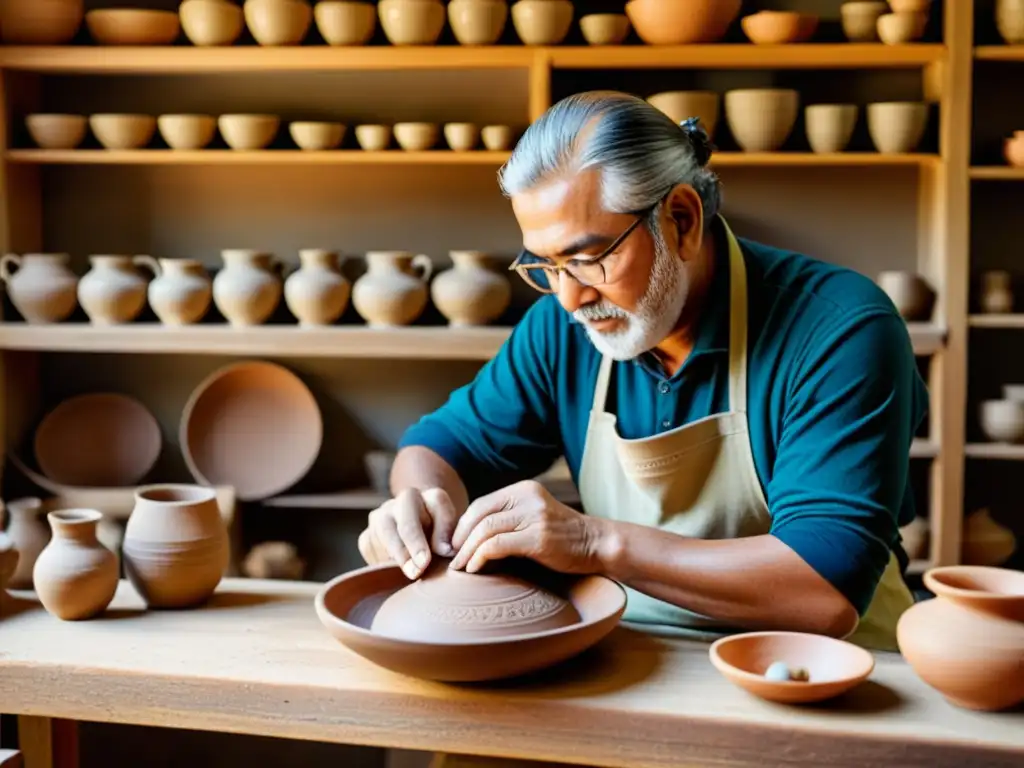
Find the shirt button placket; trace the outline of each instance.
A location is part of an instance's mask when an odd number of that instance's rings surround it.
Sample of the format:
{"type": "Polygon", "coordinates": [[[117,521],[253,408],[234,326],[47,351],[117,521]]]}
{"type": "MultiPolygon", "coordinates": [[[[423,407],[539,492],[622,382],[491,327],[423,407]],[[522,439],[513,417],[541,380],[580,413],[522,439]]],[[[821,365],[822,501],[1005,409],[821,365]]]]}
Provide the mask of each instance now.
{"type": "MultiPolygon", "coordinates": [[[[672,422],[669,417],[672,410],[668,401],[662,397],[658,409],[661,417],[660,422],[660,426],[662,430],[667,430],[671,428],[672,422]]],[[[661,395],[668,395],[671,391],[671,385],[666,381],[661,381],[658,388],[661,395]]]]}

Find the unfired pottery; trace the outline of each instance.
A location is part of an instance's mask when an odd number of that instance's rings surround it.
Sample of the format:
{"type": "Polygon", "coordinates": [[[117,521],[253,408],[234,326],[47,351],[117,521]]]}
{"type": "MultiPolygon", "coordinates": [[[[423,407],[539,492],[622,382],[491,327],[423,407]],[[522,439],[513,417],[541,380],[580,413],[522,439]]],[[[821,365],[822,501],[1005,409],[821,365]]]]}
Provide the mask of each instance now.
{"type": "Polygon", "coordinates": [[[390,125],[374,124],[364,124],[356,126],[355,130],[355,134],[357,142],[361,148],[366,151],[382,151],[388,148],[390,144],[392,136],[392,129],[390,125]]]}
{"type": "Polygon", "coordinates": [[[618,45],[624,42],[628,36],[631,28],[628,17],[623,13],[591,13],[580,18],[579,24],[582,35],[588,44],[596,46],[611,45],[618,45]]]}
{"type": "Polygon", "coordinates": [[[212,283],[202,263],[194,259],[178,259],[164,258],[159,260],[161,275],[149,283],[148,298],[150,306],[163,324],[174,326],[186,325],[198,322],[206,315],[212,300],[212,283]]]}
{"type": "Polygon", "coordinates": [[[969,514],[964,521],[961,549],[961,565],[999,566],[1006,562],[1015,552],[1017,544],[1013,531],[992,519],[989,509],[980,509],[969,514]]]}
{"type": "Polygon", "coordinates": [[[724,102],[727,121],[737,143],[745,152],[771,152],[780,149],[789,137],[797,120],[800,97],[798,92],[792,89],[757,88],[726,91],[724,102]]]}
{"type": "Polygon", "coordinates": [[[480,130],[477,124],[462,122],[460,123],[448,123],[444,125],[443,132],[446,142],[452,151],[469,151],[475,149],[480,139],[480,130]]]}
{"type": "Polygon", "coordinates": [[[857,123],[858,107],[854,104],[820,104],[808,106],[805,110],[805,122],[807,138],[812,151],[816,153],[832,153],[843,152],[848,146],[857,123]]]}
{"type": "Polygon", "coordinates": [[[213,593],[220,582],[228,565],[230,550],[227,529],[217,504],[214,489],[194,485],[166,484],[141,487],[135,491],[136,503],[126,526],[122,550],[126,574],[149,608],[189,608],[205,602],[213,593]]]}
{"type": "Polygon", "coordinates": [[[169,45],[177,39],[181,30],[179,14],[175,11],[138,8],[101,8],[88,11],[85,16],[86,25],[94,42],[100,45],[125,46],[154,46],[169,45]]]}
{"type": "Polygon", "coordinates": [[[1024,131],[1015,131],[1012,137],[1006,138],[1003,143],[1003,152],[1004,158],[1010,166],[1017,167],[1024,167],[1024,131]]]}
{"type": "Polygon", "coordinates": [[[899,45],[918,41],[922,38],[926,30],[928,18],[926,14],[914,12],[885,13],[877,19],[877,30],[880,40],[887,45],[899,45]]]}
{"type": "Polygon", "coordinates": [[[245,26],[244,9],[230,0],[184,0],[178,8],[183,31],[193,45],[204,47],[232,45],[240,36],[245,26]]]}
{"type": "Polygon", "coordinates": [[[979,420],[981,429],[987,438],[994,442],[1008,444],[1018,444],[1024,441],[1024,402],[1016,400],[997,399],[982,401],[979,405],[979,420]]]}
{"type": "Polygon", "coordinates": [[[494,269],[491,256],[481,251],[450,251],[453,267],[440,273],[431,284],[431,297],[435,306],[452,326],[484,325],[493,321],[502,315],[508,306],[511,298],[511,287],[507,278],[494,269]]]}
{"type": "Polygon", "coordinates": [[[308,151],[323,151],[336,149],[342,142],[346,132],[346,127],[343,123],[322,121],[296,121],[289,124],[289,132],[292,139],[299,148],[308,151]]]}
{"type": "Polygon", "coordinates": [[[239,151],[256,151],[264,149],[273,141],[280,127],[280,119],[277,115],[257,114],[223,114],[218,117],[218,128],[225,142],[232,149],[239,151]]]}
{"type": "Polygon", "coordinates": [[[661,0],[631,0],[625,4],[625,11],[642,42],[651,45],[672,45],[717,42],[723,37],[740,13],[743,0],[687,0],[683,2],[665,2],[661,0]]]}
{"type": "Polygon", "coordinates": [[[95,137],[103,147],[109,150],[132,150],[144,148],[149,144],[157,128],[156,118],[150,115],[138,114],[105,113],[89,115],[89,125],[95,137]]]}
{"type": "Polygon", "coordinates": [[[877,150],[881,153],[906,153],[915,151],[922,140],[928,122],[929,104],[921,102],[878,102],[867,105],[867,110],[869,134],[877,150]]]}
{"type": "Polygon", "coordinates": [[[444,27],[446,16],[445,7],[440,0],[379,0],[378,11],[381,26],[388,40],[394,45],[431,45],[437,42],[444,27]]]}
{"type": "Polygon", "coordinates": [[[55,254],[26,254],[22,256],[7,254],[0,259],[0,277],[6,285],[7,292],[15,308],[28,323],[41,324],[61,322],[69,317],[77,305],[77,289],[78,279],[68,266],[71,257],[65,253],[55,254]]]}
{"type": "Polygon", "coordinates": [[[84,141],[88,128],[88,121],[85,115],[37,113],[28,115],[25,119],[26,127],[32,139],[41,149],[75,149],[84,141]]]}
{"type": "Polygon", "coordinates": [[[117,589],[119,573],[117,557],[97,540],[97,526],[103,515],[99,511],[88,509],[68,509],[49,513],[48,518],[53,534],[52,539],[36,560],[33,571],[34,588],[37,596],[45,609],[54,616],[67,621],[90,619],[103,612],[111,602],[117,589]]]}
{"type": "Polygon", "coordinates": [[[511,7],[513,25],[520,40],[526,45],[558,45],[565,39],[571,28],[574,15],[574,7],[571,0],[516,0],[511,7]]]}
{"type": "Polygon", "coordinates": [[[217,131],[217,120],[213,115],[193,114],[166,114],[157,117],[157,125],[161,136],[171,149],[180,150],[196,150],[203,149],[211,143],[217,131]]]}
{"type": "Polygon", "coordinates": [[[845,2],[840,7],[841,24],[844,34],[850,42],[878,42],[877,24],[878,19],[889,11],[889,4],[883,0],[857,0],[853,2],[845,2]]]}
{"type": "Polygon", "coordinates": [[[512,127],[508,125],[487,125],[482,128],[481,133],[481,139],[486,149],[492,151],[505,151],[511,149],[514,141],[514,132],[512,127]]]}
{"type": "Polygon", "coordinates": [[[995,21],[998,32],[1005,42],[1012,45],[1024,43],[1024,0],[995,0],[995,21]]]}
{"type": "Polygon", "coordinates": [[[287,46],[301,44],[308,32],[313,20],[312,6],[305,0],[245,0],[243,9],[246,24],[257,43],[264,46],[287,46]]]}
{"type": "Polygon", "coordinates": [[[84,0],[0,0],[0,37],[5,44],[18,45],[63,45],[72,41],[81,26],[84,15],[84,0]]]}
{"type": "Polygon", "coordinates": [[[752,43],[773,45],[803,42],[811,38],[817,29],[818,17],[810,14],[804,14],[792,11],[760,11],[744,17],[741,21],[741,26],[744,33],[752,43]]]}
{"type": "Polygon", "coordinates": [[[292,543],[281,541],[271,541],[258,544],[252,548],[246,556],[242,564],[242,572],[250,578],[261,579],[302,580],[304,576],[306,564],[298,554],[296,547],[292,543]]]}
{"type": "Polygon", "coordinates": [[[36,497],[30,497],[7,501],[6,508],[9,519],[6,534],[20,554],[16,568],[8,581],[8,587],[12,589],[31,589],[33,585],[33,569],[39,556],[51,538],[51,534],[43,520],[44,506],[42,500],[36,497]]]}
{"type": "Polygon", "coordinates": [[[913,272],[894,270],[880,272],[877,281],[878,286],[887,294],[902,317],[909,322],[930,320],[932,314],[936,297],[935,292],[923,277],[913,272]]]}
{"type": "Polygon", "coordinates": [[[144,266],[156,276],[160,276],[160,267],[156,259],[147,255],[128,256],[124,255],[94,255],[89,257],[92,268],[79,280],[77,291],[78,301],[94,325],[111,325],[131,322],[140,314],[146,304],[148,281],[140,275],[137,266],[144,266]]]}
{"type": "Polygon", "coordinates": [[[432,273],[432,262],[428,256],[404,251],[373,251],[366,254],[368,271],[355,281],[352,292],[352,303],[359,315],[373,327],[386,327],[407,325],[415,321],[425,309],[428,298],[427,283],[432,273]]]}
{"type": "Polygon", "coordinates": [[[225,266],[215,277],[212,284],[213,299],[220,312],[233,327],[244,327],[261,324],[267,320],[278,306],[283,291],[280,277],[272,270],[273,264],[270,254],[248,249],[229,249],[221,251],[225,266]]]}
{"type": "Polygon", "coordinates": [[[423,122],[400,122],[393,126],[394,136],[399,146],[405,151],[425,151],[434,147],[438,141],[440,134],[440,127],[437,123],[423,122]]]}
{"type": "Polygon", "coordinates": [[[988,314],[1004,314],[1013,312],[1014,296],[1012,288],[1012,275],[1007,270],[991,270],[982,274],[981,284],[980,307],[982,312],[988,314]]]}
{"type": "Polygon", "coordinates": [[[970,709],[990,711],[1007,709],[1024,701],[1024,666],[1021,653],[1024,648],[1024,573],[1005,569],[974,566],[950,566],[928,570],[924,576],[925,586],[937,597],[915,604],[901,616],[897,628],[899,647],[905,659],[924,682],[937,690],[954,705],[970,709]]]}
{"type": "Polygon", "coordinates": [[[647,98],[647,102],[664,113],[674,122],[679,125],[689,118],[698,117],[709,137],[713,137],[719,120],[721,97],[716,91],[667,91],[654,94],[647,98]]]}
{"type": "Polygon", "coordinates": [[[506,25],[509,13],[507,0],[450,0],[447,10],[449,24],[456,39],[461,45],[493,45],[499,40],[506,25]]]}
{"type": "Polygon", "coordinates": [[[301,326],[316,326],[329,325],[339,318],[347,307],[351,291],[351,283],[340,273],[340,261],[337,253],[321,249],[304,249],[299,251],[300,267],[287,278],[284,285],[284,297],[289,310],[297,317],[301,326]]]}
{"type": "Polygon", "coordinates": [[[320,0],[314,7],[314,17],[318,30],[328,45],[337,46],[365,45],[372,37],[377,23],[377,8],[370,2],[351,0],[320,0]]]}

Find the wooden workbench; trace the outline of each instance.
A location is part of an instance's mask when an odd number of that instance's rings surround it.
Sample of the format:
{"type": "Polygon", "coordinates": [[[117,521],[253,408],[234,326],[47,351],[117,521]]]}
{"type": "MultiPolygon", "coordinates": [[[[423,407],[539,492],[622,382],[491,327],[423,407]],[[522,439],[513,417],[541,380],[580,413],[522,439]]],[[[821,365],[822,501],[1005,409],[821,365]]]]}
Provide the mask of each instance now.
{"type": "MultiPolygon", "coordinates": [[[[709,664],[706,644],[658,639],[620,628],[597,649],[559,668],[515,684],[454,686],[408,679],[371,665],[327,636],[312,608],[318,584],[226,580],[208,607],[185,612],[148,612],[126,581],[103,619],[65,624],[44,612],[29,592],[7,594],[0,623],[0,711],[21,716],[27,731],[45,734],[49,717],[284,737],[296,739],[543,760],[614,767],[685,766],[856,768],[887,765],[903,768],[1024,767],[1024,711],[988,715],[956,709],[919,681],[897,654],[880,654],[871,680],[842,699],[812,707],[786,707],[763,702],[730,685],[709,664]]],[[[48,749],[23,745],[27,768],[50,768],[48,749]]]]}

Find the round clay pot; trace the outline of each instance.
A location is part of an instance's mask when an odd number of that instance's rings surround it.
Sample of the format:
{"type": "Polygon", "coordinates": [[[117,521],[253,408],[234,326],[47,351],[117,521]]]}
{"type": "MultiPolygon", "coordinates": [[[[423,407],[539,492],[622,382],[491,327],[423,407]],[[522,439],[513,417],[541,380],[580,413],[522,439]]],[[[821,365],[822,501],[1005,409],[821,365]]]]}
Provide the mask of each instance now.
{"type": "Polygon", "coordinates": [[[393,130],[396,141],[403,150],[410,151],[425,151],[434,147],[439,139],[440,131],[438,124],[425,122],[403,122],[394,124],[393,130]]]}
{"type": "Polygon", "coordinates": [[[741,21],[741,28],[752,43],[773,45],[793,43],[806,41],[812,37],[817,27],[818,17],[789,11],[761,11],[744,17],[741,21]]]}
{"type": "Polygon", "coordinates": [[[1024,402],[1013,400],[983,400],[979,406],[979,420],[982,431],[990,441],[1005,444],[1018,444],[1024,441],[1024,402]]]}
{"type": "Polygon", "coordinates": [[[350,282],[341,274],[338,254],[323,249],[304,249],[299,251],[301,266],[286,279],[284,286],[284,296],[289,309],[298,319],[301,326],[318,326],[329,325],[339,318],[347,307],[351,290],[350,282]]]}
{"type": "Polygon", "coordinates": [[[989,509],[980,509],[968,515],[964,521],[961,549],[961,565],[1000,566],[1014,554],[1017,545],[1013,531],[992,519],[989,509]]]}
{"type": "Polygon", "coordinates": [[[218,117],[218,124],[219,130],[226,143],[233,149],[241,151],[255,151],[264,149],[273,141],[279,129],[281,119],[275,115],[249,114],[225,114],[218,117]]]}
{"type": "Polygon", "coordinates": [[[483,127],[481,131],[481,139],[486,149],[490,151],[506,151],[511,149],[513,144],[514,136],[513,130],[511,126],[503,125],[489,125],[483,127]]]}
{"type": "Polygon", "coordinates": [[[445,7],[440,0],[379,0],[378,12],[381,25],[388,40],[394,45],[434,45],[443,30],[446,17],[445,7]]]}
{"type": "Polygon", "coordinates": [[[104,8],[89,11],[85,15],[86,25],[94,41],[101,45],[150,46],[170,45],[179,37],[181,30],[179,14],[173,11],[131,8],[104,8]]]}
{"type": "Polygon", "coordinates": [[[781,148],[789,137],[797,120],[799,105],[799,94],[796,90],[765,88],[761,89],[745,89],[728,91],[725,95],[725,110],[727,121],[735,139],[743,150],[749,152],[772,152],[781,148]]]}
{"type": "Polygon", "coordinates": [[[376,30],[377,8],[371,2],[358,2],[351,0],[322,0],[314,6],[314,17],[318,30],[329,46],[355,46],[367,44],[376,30]]]}
{"type": "Polygon", "coordinates": [[[507,0],[451,0],[447,9],[449,24],[458,42],[463,45],[494,45],[500,38],[506,25],[509,13],[507,0]]]}
{"type": "Polygon", "coordinates": [[[716,92],[710,91],[668,91],[655,94],[647,98],[647,102],[664,113],[674,122],[678,125],[692,117],[698,117],[709,137],[713,136],[719,120],[721,96],[716,92]]]}
{"type": "Polygon", "coordinates": [[[313,21],[313,9],[306,0],[246,0],[243,7],[246,24],[257,43],[263,46],[289,46],[302,44],[313,21]]]}
{"type": "Polygon", "coordinates": [[[598,46],[623,44],[631,29],[629,19],[624,13],[594,13],[583,16],[579,22],[581,33],[588,44],[598,46]]]}
{"type": "Polygon", "coordinates": [[[77,305],[77,289],[78,279],[68,266],[70,258],[67,253],[55,254],[27,254],[23,255],[7,254],[0,258],[0,278],[5,283],[8,295],[15,308],[27,323],[40,324],[61,322],[69,317],[77,305]]]}
{"type": "Polygon", "coordinates": [[[808,106],[805,110],[805,122],[807,138],[813,152],[818,153],[834,153],[843,152],[848,146],[857,123],[858,107],[853,104],[823,104],[808,106]]]}
{"type": "Polygon", "coordinates": [[[44,509],[43,501],[35,496],[13,500],[7,503],[6,508],[10,520],[6,534],[19,554],[18,562],[6,585],[12,589],[33,589],[33,570],[37,559],[50,540],[52,534],[42,520],[44,509]]]}
{"type": "Polygon", "coordinates": [[[954,705],[973,710],[993,711],[1007,709],[1024,701],[1024,665],[1020,660],[1024,645],[1024,572],[974,566],[951,566],[928,570],[924,576],[925,586],[937,596],[933,599],[916,603],[901,616],[897,628],[897,637],[901,653],[920,678],[954,705]]]}
{"type": "Polygon", "coordinates": [[[980,303],[982,312],[988,314],[1007,314],[1013,312],[1014,299],[1011,274],[1005,270],[992,270],[983,273],[981,283],[981,292],[980,303]]]}
{"type": "Polygon", "coordinates": [[[867,105],[867,111],[869,132],[876,149],[883,154],[892,154],[914,152],[922,140],[928,120],[929,104],[920,102],[880,102],[867,105]]]}
{"type": "Polygon", "coordinates": [[[561,44],[570,31],[574,15],[574,6],[570,0],[518,0],[512,6],[511,13],[514,27],[521,41],[526,45],[548,46],[561,44]]]}
{"type": "Polygon", "coordinates": [[[475,149],[480,139],[480,129],[476,124],[470,123],[448,123],[444,125],[443,131],[446,142],[451,150],[456,151],[469,151],[475,149]]]}
{"type": "Polygon", "coordinates": [[[293,140],[299,148],[308,151],[326,151],[336,149],[343,141],[346,128],[344,124],[333,122],[292,122],[289,126],[289,132],[293,140]]]}
{"type": "Polygon", "coordinates": [[[661,0],[631,0],[625,4],[625,11],[633,27],[642,41],[650,45],[673,45],[717,42],[724,36],[741,11],[742,0],[688,0],[684,2],[665,2],[661,0]]]}
{"type": "Polygon", "coordinates": [[[81,26],[84,15],[84,0],[0,0],[0,38],[5,44],[16,45],[64,45],[71,42],[81,26]]]}
{"type": "Polygon", "coordinates": [[[135,504],[126,526],[123,544],[123,556],[126,575],[150,608],[189,608],[205,602],[213,593],[220,582],[228,565],[230,552],[227,528],[220,512],[214,489],[191,485],[166,484],[140,487],[135,492],[135,504]]]}
{"type": "Polygon", "coordinates": [[[1004,140],[1003,149],[1004,157],[1009,165],[1016,167],[1024,167],[1024,131],[1015,131],[1013,136],[1004,140]]]}
{"type": "Polygon", "coordinates": [[[139,274],[136,266],[144,266],[156,276],[160,276],[160,266],[152,256],[95,255],[90,257],[91,268],[80,280],[78,286],[78,301],[94,325],[107,325],[131,322],[140,314],[146,303],[148,281],[139,274]]]}
{"type": "Polygon", "coordinates": [[[192,44],[201,47],[230,46],[237,41],[245,27],[245,20],[242,8],[234,3],[223,0],[184,0],[178,8],[183,31],[192,44]]]}
{"type": "Polygon", "coordinates": [[[175,259],[165,258],[160,260],[161,274],[148,285],[148,301],[154,312],[163,324],[171,326],[178,326],[196,323],[206,315],[212,300],[212,283],[202,263],[193,259],[175,259]]]}
{"type": "Polygon", "coordinates": [[[150,115],[138,114],[94,114],[89,117],[89,125],[96,138],[108,150],[128,150],[142,148],[149,144],[155,132],[157,124],[156,118],[150,115]]]}
{"type": "Polygon", "coordinates": [[[198,150],[207,147],[215,136],[217,128],[217,121],[214,116],[197,114],[168,114],[157,117],[157,123],[160,134],[171,149],[180,150],[198,150]]]}
{"type": "Polygon", "coordinates": [[[282,281],[272,269],[273,263],[269,254],[247,249],[226,249],[221,252],[225,266],[213,280],[212,289],[214,302],[222,315],[235,327],[244,327],[261,324],[267,320],[278,306],[282,292],[282,281]]]}
{"type": "Polygon", "coordinates": [[[841,24],[844,34],[850,42],[878,42],[878,19],[889,11],[888,3],[881,0],[858,0],[854,2],[845,2],[840,6],[841,24]]]}
{"type": "Polygon", "coordinates": [[[502,315],[508,306],[511,298],[511,287],[507,278],[494,269],[488,254],[478,251],[450,251],[454,267],[438,274],[431,284],[431,297],[435,306],[453,327],[463,326],[484,325],[493,321],[502,315]]]}
{"type": "Polygon", "coordinates": [[[387,125],[364,124],[356,126],[355,131],[356,140],[360,147],[365,151],[381,151],[386,150],[390,146],[392,134],[392,127],[387,125]]]}
{"type": "Polygon", "coordinates": [[[1011,45],[1024,43],[1024,0],[996,0],[995,7],[995,22],[998,32],[1005,42],[1011,45]]]}
{"type": "Polygon", "coordinates": [[[368,271],[355,282],[352,291],[352,302],[357,312],[372,327],[387,327],[408,325],[416,320],[426,307],[428,296],[427,283],[432,273],[432,263],[429,257],[423,254],[416,255],[405,251],[373,251],[366,254],[368,271]]]}
{"type": "Polygon", "coordinates": [[[99,511],[88,509],[69,509],[51,512],[48,516],[53,536],[36,561],[33,570],[34,589],[43,607],[54,616],[68,621],[89,619],[103,612],[114,598],[119,580],[118,557],[100,543],[97,537],[97,526],[103,516],[99,511]]]}
{"type": "Polygon", "coordinates": [[[880,272],[876,283],[888,296],[901,316],[909,322],[930,320],[935,301],[935,292],[921,276],[916,273],[896,270],[880,272]]]}
{"type": "Polygon", "coordinates": [[[88,128],[88,120],[84,115],[62,114],[32,114],[25,118],[26,127],[32,139],[42,149],[73,149],[78,147],[84,139],[88,128]]]}
{"type": "Polygon", "coordinates": [[[923,37],[927,23],[927,15],[919,13],[891,13],[880,16],[877,21],[877,29],[878,35],[882,42],[889,45],[901,45],[919,40],[923,37]]]}

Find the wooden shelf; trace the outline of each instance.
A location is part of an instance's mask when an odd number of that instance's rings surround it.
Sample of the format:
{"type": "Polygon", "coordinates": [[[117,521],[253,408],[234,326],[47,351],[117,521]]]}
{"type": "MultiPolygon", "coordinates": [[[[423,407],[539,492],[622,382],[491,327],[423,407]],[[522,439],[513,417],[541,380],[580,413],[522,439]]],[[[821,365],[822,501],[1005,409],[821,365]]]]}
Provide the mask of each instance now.
{"type": "Polygon", "coordinates": [[[1016,313],[1014,314],[974,314],[969,316],[968,322],[971,327],[998,329],[1024,329],[1024,313],[1016,313]]]}
{"type": "Polygon", "coordinates": [[[1007,181],[1013,181],[1024,180],[1024,168],[1008,166],[975,166],[970,169],[969,174],[970,178],[974,180],[1007,181]]]}
{"type": "Polygon", "coordinates": [[[990,46],[977,46],[974,51],[975,59],[987,61],[1005,61],[1012,62],[1016,61],[1020,62],[1024,61],[1024,46],[1020,45],[994,45],[990,46]]]}
{"type": "MultiPolygon", "coordinates": [[[[276,508],[346,510],[373,510],[390,498],[371,489],[354,489],[325,494],[283,495],[267,499],[261,502],[262,506],[276,508]]],[[[571,481],[563,480],[540,480],[553,496],[564,504],[575,505],[580,503],[579,494],[571,481]]]]}
{"type": "Polygon", "coordinates": [[[980,443],[968,443],[965,447],[965,453],[968,457],[976,459],[1019,461],[1024,461],[1024,444],[980,443]]]}

